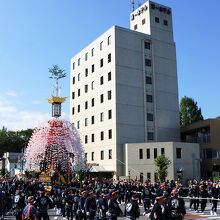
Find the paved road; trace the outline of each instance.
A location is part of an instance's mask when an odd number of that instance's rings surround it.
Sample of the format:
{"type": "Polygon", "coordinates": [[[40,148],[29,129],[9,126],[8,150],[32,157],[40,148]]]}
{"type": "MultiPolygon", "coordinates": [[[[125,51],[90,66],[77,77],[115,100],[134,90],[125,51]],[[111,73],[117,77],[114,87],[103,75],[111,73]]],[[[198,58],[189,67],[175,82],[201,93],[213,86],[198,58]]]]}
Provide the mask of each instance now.
{"type": "MultiPolygon", "coordinates": [[[[186,215],[184,219],[188,220],[195,219],[200,220],[211,219],[216,219],[220,220],[220,204],[218,207],[218,215],[216,216],[211,216],[210,213],[211,204],[209,203],[207,203],[207,206],[205,211],[204,214],[193,212],[195,211],[190,211],[188,210],[189,204],[189,202],[186,202],[187,215],[186,215]]],[[[56,215],[54,210],[50,210],[49,214],[50,216],[50,220],[65,220],[67,219],[61,216],[58,216],[56,215]]],[[[5,219],[8,220],[15,220],[15,217],[11,216],[6,216],[5,219]]],[[[146,217],[142,215],[143,216],[140,216],[139,220],[146,220],[150,219],[146,217]]],[[[143,213],[143,208],[144,207],[140,206],[141,213],[143,213]]],[[[121,205],[121,208],[124,212],[124,205],[121,205]]],[[[126,218],[124,217],[123,218],[119,218],[117,219],[122,220],[126,218]]]]}

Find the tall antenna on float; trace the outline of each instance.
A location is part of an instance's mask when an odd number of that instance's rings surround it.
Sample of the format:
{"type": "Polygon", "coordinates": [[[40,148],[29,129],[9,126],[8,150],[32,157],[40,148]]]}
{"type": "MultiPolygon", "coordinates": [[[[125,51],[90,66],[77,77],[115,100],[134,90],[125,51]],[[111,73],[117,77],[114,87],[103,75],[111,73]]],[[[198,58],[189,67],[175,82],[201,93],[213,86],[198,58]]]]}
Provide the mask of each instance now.
{"type": "Polygon", "coordinates": [[[135,7],[135,1],[134,0],[130,0],[130,1],[132,8],[132,13],[134,11],[135,7]]]}
{"type": "Polygon", "coordinates": [[[60,79],[66,77],[66,74],[64,70],[60,69],[58,65],[53,65],[53,67],[48,69],[51,74],[50,79],[54,79],[56,83],[55,88],[56,92],[55,97],[53,94],[48,100],[49,103],[52,104],[52,117],[59,118],[61,115],[61,104],[66,101],[66,97],[60,97],[59,94],[59,85],[58,83],[60,79]]]}

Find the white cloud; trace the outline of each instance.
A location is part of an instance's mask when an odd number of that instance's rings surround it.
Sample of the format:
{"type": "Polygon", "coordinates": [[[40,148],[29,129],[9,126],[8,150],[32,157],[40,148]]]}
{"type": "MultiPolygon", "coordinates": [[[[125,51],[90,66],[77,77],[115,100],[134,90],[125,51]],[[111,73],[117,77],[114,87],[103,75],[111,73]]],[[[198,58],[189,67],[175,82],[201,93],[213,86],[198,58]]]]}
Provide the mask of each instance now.
{"type": "Polygon", "coordinates": [[[15,91],[13,90],[9,90],[11,91],[6,91],[5,94],[10,97],[17,97],[18,95],[19,94],[15,91]]]}
{"type": "Polygon", "coordinates": [[[46,121],[51,118],[50,113],[48,113],[37,111],[21,111],[17,108],[8,102],[1,100],[0,101],[0,128],[5,127],[9,130],[13,130],[15,131],[30,128],[34,128],[44,121],[46,121]]]}
{"type": "Polygon", "coordinates": [[[43,103],[43,102],[38,100],[34,100],[33,99],[32,104],[37,105],[39,105],[43,103]]]}
{"type": "MultiPolygon", "coordinates": [[[[0,98],[0,130],[4,125],[8,130],[12,130],[16,131],[25,129],[38,127],[41,123],[47,121],[51,119],[51,114],[50,110],[47,112],[38,111],[34,110],[30,110],[25,111],[18,108],[19,105],[15,104],[14,100],[13,98],[18,96],[18,92],[17,94],[16,91],[11,90],[11,91],[4,92],[1,94],[3,94],[0,98]]],[[[68,115],[64,112],[62,112],[62,119],[68,120],[68,115]]],[[[35,100],[31,102],[34,105],[40,105],[40,101],[35,100]]]]}

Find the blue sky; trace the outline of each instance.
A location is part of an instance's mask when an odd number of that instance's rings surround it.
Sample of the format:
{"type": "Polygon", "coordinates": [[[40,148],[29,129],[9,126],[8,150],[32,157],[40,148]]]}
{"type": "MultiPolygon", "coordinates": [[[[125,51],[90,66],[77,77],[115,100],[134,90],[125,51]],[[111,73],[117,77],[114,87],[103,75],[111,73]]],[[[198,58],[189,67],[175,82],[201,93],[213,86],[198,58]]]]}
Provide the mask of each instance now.
{"type": "MultiPolygon", "coordinates": [[[[40,122],[49,118],[51,109],[47,101],[52,92],[53,83],[49,78],[48,68],[55,64],[66,70],[68,76],[62,80],[62,95],[69,97],[69,83],[70,59],[77,53],[113,25],[129,28],[129,15],[131,11],[130,0],[86,0],[82,1],[70,0],[1,0],[0,5],[0,119],[0,127],[5,126],[13,131],[37,126],[40,122]]],[[[212,118],[220,115],[219,108],[220,95],[219,90],[220,77],[218,63],[220,59],[219,53],[220,49],[219,37],[220,31],[220,0],[203,1],[199,0],[159,0],[156,2],[172,7],[173,11],[174,36],[177,50],[179,92],[179,98],[185,95],[194,98],[202,108],[202,112],[205,118],[212,118]]],[[[63,106],[63,117],[69,119],[69,100],[63,106]]],[[[143,4],[145,0],[139,0],[143,4]]]]}

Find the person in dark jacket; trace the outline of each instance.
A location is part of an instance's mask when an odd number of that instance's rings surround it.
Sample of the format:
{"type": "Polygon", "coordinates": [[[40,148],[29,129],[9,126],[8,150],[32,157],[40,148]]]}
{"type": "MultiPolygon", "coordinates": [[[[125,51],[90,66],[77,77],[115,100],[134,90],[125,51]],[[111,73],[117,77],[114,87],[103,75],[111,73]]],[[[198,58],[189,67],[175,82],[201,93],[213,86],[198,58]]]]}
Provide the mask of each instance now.
{"type": "Polygon", "coordinates": [[[171,220],[182,220],[184,216],[186,213],[184,200],[182,198],[178,198],[178,191],[177,189],[173,189],[172,191],[172,195],[169,202],[168,206],[169,218],[171,220]]]}
{"type": "Polygon", "coordinates": [[[151,190],[149,184],[150,183],[146,183],[142,190],[142,197],[144,208],[144,214],[150,213],[149,212],[151,205],[151,195],[152,197],[151,192],[151,190]]]}
{"type": "Polygon", "coordinates": [[[204,211],[206,207],[207,201],[206,197],[207,199],[208,197],[208,193],[206,188],[202,185],[200,185],[199,190],[200,188],[199,195],[201,199],[202,197],[201,202],[201,211],[203,215],[204,213],[204,211]]]}
{"type": "Polygon", "coordinates": [[[126,214],[126,219],[129,220],[137,220],[135,219],[139,218],[140,214],[140,210],[139,207],[137,194],[136,193],[132,195],[130,202],[129,201],[126,205],[125,212],[126,210],[125,216],[126,214]]]}
{"type": "Polygon", "coordinates": [[[217,205],[220,194],[220,191],[216,183],[213,183],[211,189],[212,206],[211,209],[210,214],[213,215],[217,216],[217,205]]]}
{"type": "Polygon", "coordinates": [[[109,220],[117,220],[117,217],[121,216],[122,214],[123,216],[123,213],[119,206],[119,203],[117,201],[118,196],[118,192],[117,191],[113,191],[115,192],[112,192],[112,196],[110,200],[109,201],[109,211],[108,209],[109,220]]]}
{"type": "Polygon", "coordinates": [[[17,189],[14,197],[13,209],[13,213],[16,218],[16,220],[21,220],[22,218],[22,213],[25,206],[25,196],[21,189],[17,189]]]}
{"type": "Polygon", "coordinates": [[[86,220],[85,205],[85,201],[88,195],[88,191],[87,190],[83,190],[81,194],[82,194],[79,200],[79,208],[77,212],[77,215],[80,220],[84,219],[85,220],[86,220]]]}
{"type": "Polygon", "coordinates": [[[160,197],[156,197],[155,200],[155,202],[151,211],[150,216],[149,216],[151,220],[162,220],[163,218],[162,209],[161,205],[163,204],[163,198],[161,195],[160,197]]]}
{"type": "Polygon", "coordinates": [[[85,201],[85,212],[88,220],[93,220],[95,219],[97,206],[96,201],[95,193],[94,191],[90,191],[88,196],[85,201]]]}
{"type": "Polygon", "coordinates": [[[40,220],[42,218],[44,219],[42,220],[46,220],[50,219],[48,213],[48,208],[52,208],[53,206],[52,200],[47,196],[45,195],[45,191],[46,190],[42,189],[39,191],[40,195],[36,200],[34,204],[34,205],[37,209],[37,218],[40,220]]]}
{"type": "Polygon", "coordinates": [[[97,201],[97,220],[105,220],[107,219],[107,215],[106,214],[108,210],[108,194],[102,193],[100,197],[97,201]]]}

